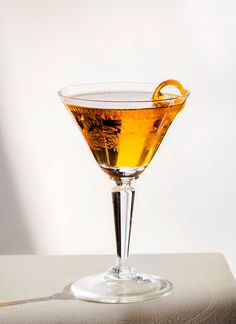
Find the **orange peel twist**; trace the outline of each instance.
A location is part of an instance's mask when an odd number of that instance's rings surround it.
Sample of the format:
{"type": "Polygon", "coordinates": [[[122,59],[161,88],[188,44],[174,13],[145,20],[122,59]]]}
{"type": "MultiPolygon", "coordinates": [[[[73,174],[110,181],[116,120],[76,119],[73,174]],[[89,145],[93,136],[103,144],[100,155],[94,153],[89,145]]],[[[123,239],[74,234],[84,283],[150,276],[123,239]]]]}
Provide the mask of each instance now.
{"type": "MultiPolygon", "coordinates": [[[[152,99],[153,100],[155,105],[162,107],[164,107],[168,106],[165,101],[164,94],[160,91],[165,87],[171,85],[175,87],[179,90],[181,96],[183,96],[187,95],[187,92],[183,86],[179,81],[172,79],[171,79],[161,82],[155,90],[153,94],[152,99]]],[[[183,100],[182,98],[178,98],[178,96],[174,95],[172,96],[177,98],[173,100],[176,104],[180,104],[185,102],[183,100]]],[[[183,106],[184,108],[184,103],[183,105],[181,108],[182,111],[183,106]]]]}

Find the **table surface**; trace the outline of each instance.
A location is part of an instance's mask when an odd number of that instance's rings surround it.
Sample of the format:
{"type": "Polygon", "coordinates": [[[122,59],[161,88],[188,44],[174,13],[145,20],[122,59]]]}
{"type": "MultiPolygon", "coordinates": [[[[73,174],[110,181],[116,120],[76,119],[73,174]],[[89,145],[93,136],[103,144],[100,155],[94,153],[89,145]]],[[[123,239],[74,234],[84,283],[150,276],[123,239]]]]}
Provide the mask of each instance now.
{"type": "Polygon", "coordinates": [[[142,272],[151,273],[167,278],[173,282],[175,291],[170,295],[156,300],[132,304],[101,304],[76,300],[62,292],[64,288],[76,279],[94,273],[102,272],[113,264],[114,257],[110,256],[0,256],[0,324],[19,323],[25,324],[58,323],[65,324],[80,323],[94,324],[101,323],[120,323],[135,323],[139,324],[154,323],[179,323],[236,324],[236,284],[223,255],[218,253],[196,254],[135,255],[130,257],[130,263],[142,272]]]}

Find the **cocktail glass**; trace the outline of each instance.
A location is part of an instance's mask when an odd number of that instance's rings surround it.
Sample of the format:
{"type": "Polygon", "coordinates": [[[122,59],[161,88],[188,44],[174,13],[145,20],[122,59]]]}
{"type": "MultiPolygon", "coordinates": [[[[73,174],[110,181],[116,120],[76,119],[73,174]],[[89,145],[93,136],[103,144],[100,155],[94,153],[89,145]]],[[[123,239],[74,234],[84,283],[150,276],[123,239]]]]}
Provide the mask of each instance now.
{"type": "Polygon", "coordinates": [[[186,89],[183,94],[163,94],[156,100],[152,100],[152,95],[157,85],[150,83],[100,83],[98,84],[87,84],[71,86],[61,89],[58,93],[60,97],[79,127],[95,158],[101,168],[116,184],[112,191],[117,253],[116,264],[105,272],[79,279],[70,285],[69,293],[79,299],[98,302],[113,303],[128,303],[148,300],[167,295],[172,291],[173,287],[172,283],[155,275],[141,273],[129,265],[128,260],[130,238],[135,191],[131,184],[145,169],[149,165],[165,134],[178,112],[182,109],[189,94],[186,89]]]}

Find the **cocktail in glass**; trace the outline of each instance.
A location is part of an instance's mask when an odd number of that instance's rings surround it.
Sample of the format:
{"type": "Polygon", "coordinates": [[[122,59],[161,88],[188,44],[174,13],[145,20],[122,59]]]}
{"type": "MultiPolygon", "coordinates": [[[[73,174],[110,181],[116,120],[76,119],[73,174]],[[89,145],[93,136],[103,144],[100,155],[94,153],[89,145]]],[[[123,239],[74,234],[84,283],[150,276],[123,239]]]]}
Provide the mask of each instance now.
{"type": "Polygon", "coordinates": [[[95,158],[101,168],[116,184],[112,191],[116,239],[117,255],[116,264],[102,274],[94,275],[77,280],[70,286],[69,293],[77,298],[90,301],[113,303],[128,303],[152,299],[169,294],[173,288],[172,283],[155,275],[144,274],[129,266],[128,259],[133,207],[135,191],[131,184],[133,180],[138,178],[151,161],[169,127],[177,114],[183,107],[190,92],[181,87],[181,94],[160,93],[160,89],[176,82],[162,83],[157,96],[153,95],[156,85],[151,83],[110,83],[86,84],[67,87],[57,92],[79,127],[95,158]]]}

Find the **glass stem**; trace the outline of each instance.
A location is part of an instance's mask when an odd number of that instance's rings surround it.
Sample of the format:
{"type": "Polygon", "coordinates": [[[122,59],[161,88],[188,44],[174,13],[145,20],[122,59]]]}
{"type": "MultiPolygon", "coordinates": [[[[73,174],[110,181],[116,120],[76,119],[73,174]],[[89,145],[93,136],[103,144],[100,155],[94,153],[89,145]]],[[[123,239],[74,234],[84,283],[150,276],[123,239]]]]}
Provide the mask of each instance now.
{"type": "Polygon", "coordinates": [[[132,219],[133,206],[134,202],[135,191],[133,187],[131,187],[131,182],[132,178],[119,178],[116,182],[117,186],[113,188],[112,192],[112,196],[114,213],[115,231],[116,237],[117,259],[116,264],[116,270],[119,275],[119,278],[123,278],[127,277],[131,275],[131,269],[129,268],[128,261],[129,249],[132,219]]]}

